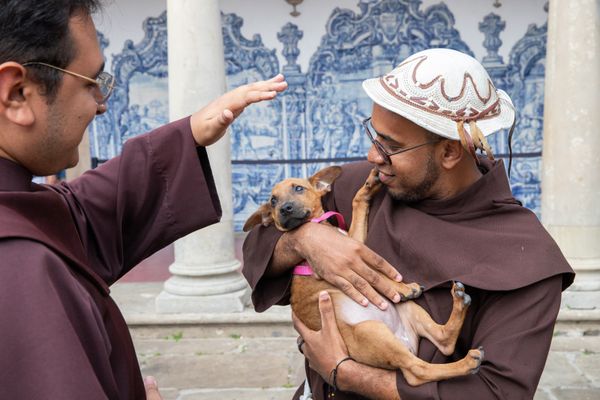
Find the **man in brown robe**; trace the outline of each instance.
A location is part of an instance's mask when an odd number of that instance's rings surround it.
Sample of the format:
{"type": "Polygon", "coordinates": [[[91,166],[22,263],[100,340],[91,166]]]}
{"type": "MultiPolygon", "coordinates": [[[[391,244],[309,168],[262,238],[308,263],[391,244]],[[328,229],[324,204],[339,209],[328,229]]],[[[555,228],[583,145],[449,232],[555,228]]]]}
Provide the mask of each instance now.
{"type": "Polygon", "coordinates": [[[78,159],[77,149],[86,128],[95,115],[103,113],[114,82],[111,76],[103,72],[103,62],[91,14],[100,4],[94,0],[10,0],[1,2],[0,13],[0,383],[0,399],[127,399],[160,398],[154,381],[150,378],[145,389],[129,332],[122,316],[110,295],[109,287],[144,258],[180,237],[220,220],[221,209],[205,148],[223,136],[228,125],[251,103],[272,98],[287,86],[282,76],[241,87],[224,95],[190,117],[172,123],[125,143],[122,155],[73,181],[55,186],[41,186],[31,182],[32,175],[49,175],[76,164],[78,159]]]}
{"type": "MultiPolygon", "coordinates": [[[[363,125],[373,144],[368,154],[368,161],[346,165],[323,202],[325,209],[339,211],[347,222],[351,220],[353,197],[374,166],[385,188],[373,198],[370,210],[366,246],[338,233],[336,229],[322,224],[306,223],[295,230],[283,234],[271,227],[258,227],[251,232],[244,243],[244,273],[253,288],[253,300],[256,310],[260,312],[275,304],[288,304],[292,266],[306,258],[317,274],[363,305],[370,301],[383,309],[392,306],[380,293],[394,302],[399,300],[391,287],[375,277],[372,270],[379,270],[393,279],[399,271],[406,282],[417,282],[425,287],[424,294],[416,300],[438,323],[445,323],[452,309],[451,282],[463,282],[472,300],[453,356],[446,357],[427,339],[420,339],[417,357],[432,363],[446,363],[463,358],[469,349],[482,346],[486,354],[478,374],[416,386],[408,385],[401,372],[374,368],[351,360],[343,362],[337,370],[335,399],[533,399],[548,353],[563,290],[571,284],[574,274],[555,243],[532,212],[526,209],[513,197],[502,161],[494,161],[485,136],[510,126],[514,119],[514,110],[507,94],[496,89],[480,63],[470,57],[455,51],[432,49],[413,55],[384,77],[365,81],[362,86],[374,102],[372,116],[363,125]],[[474,147],[485,150],[490,160],[475,154],[474,147]]],[[[320,299],[323,328],[318,332],[311,331],[294,317],[294,323],[305,343],[299,342],[306,359],[307,382],[315,399],[324,399],[332,389],[332,369],[349,354],[336,327],[330,298],[324,294],[320,299]]],[[[294,398],[301,398],[305,387],[300,387],[294,398]]]]}

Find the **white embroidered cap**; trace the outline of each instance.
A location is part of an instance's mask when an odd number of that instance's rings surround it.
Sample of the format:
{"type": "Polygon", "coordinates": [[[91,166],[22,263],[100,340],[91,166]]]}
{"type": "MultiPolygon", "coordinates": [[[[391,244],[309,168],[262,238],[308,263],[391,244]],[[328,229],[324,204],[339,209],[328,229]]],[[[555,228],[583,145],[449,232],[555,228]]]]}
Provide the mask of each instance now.
{"type": "Polygon", "coordinates": [[[510,128],[515,120],[515,111],[511,100],[507,93],[495,87],[484,67],[475,58],[455,50],[436,48],[422,51],[410,56],[391,72],[379,78],[370,79],[363,81],[363,88],[369,97],[377,104],[408,119],[429,131],[447,138],[462,141],[467,149],[473,137],[477,148],[489,147],[484,137],[502,129],[510,128]],[[467,133],[464,128],[469,128],[467,133]]]}

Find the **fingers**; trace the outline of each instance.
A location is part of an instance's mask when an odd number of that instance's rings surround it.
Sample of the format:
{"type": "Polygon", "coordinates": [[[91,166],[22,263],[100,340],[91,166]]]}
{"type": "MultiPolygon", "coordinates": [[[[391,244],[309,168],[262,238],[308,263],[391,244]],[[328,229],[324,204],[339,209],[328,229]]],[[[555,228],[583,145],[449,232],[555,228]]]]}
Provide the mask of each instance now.
{"type": "Polygon", "coordinates": [[[331,283],[338,288],[354,301],[366,307],[369,303],[369,299],[366,297],[352,285],[349,281],[342,277],[338,277],[331,280],[331,283]]]}
{"type": "Polygon", "coordinates": [[[240,87],[239,89],[245,92],[244,98],[246,105],[256,103],[261,101],[270,100],[276,97],[277,93],[284,91],[288,86],[287,82],[284,79],[283,75],[279,74],[269,80],[257,82],[240,87]]]}
{"type": "Polygon", "coordinates": [[[147,376],[144,380],[144,384],[146,392],[146,396],[147,400],[162,400],[162,397],[159,392],[157,383],[154,377],[150,376],[147,376]]]}
{"type": "Polygon", "coordinates": [[[385,300],[384,296],[395,302],[399,302],[401,297],[394,281],[401,281],[401,276],[390,264],[362,243],[351,238],[340,235],[333,228],[317,224],[311,224],[310,235],[304,233],[302,238],[298,237],[299,252],[313,267],[314,272],[339,289],[359,304],[368,306],[369,301],[384,311],[389,306],[389,302],[385,300]],[[335,246],[328,245],[335,242],[335,246]]]}
{"type": "Polygon", "coordinates": [[[277,91],[273,90],[271,91],[251,91],[247,93],[246,92],[245,101],[247,105],[255,103],[266,100],[270,100],[274,98],[277,94],[277,91]]]}
{"type": "Polygon", "coordinates": [[[276,75],[267,81],[270,82],[282,82],[286,79],[285,78],[283,74],[278,74],[276,75]]]}
{"type": "Polygon", "coordinates": [[[319,294],[319,310],[321,318],[322,330],[328,331],[334,327],[337,329],[337,326],[335,318],[335,314],[329,293],[326,291],[321,291],[319,294]]]}
{"type": "Polygon", "coordinates": [[[398,282],[402,282],[402,275],[390,264],[382,257],[365,246],[365,250],[369,253],[367,257],[370,259],[370,264],[373,269],[380,272],[389,278],[398,282]]]}
{"type": "MultiPolygon", "coordinates": [[[[364,246],[361,245],[358,251],[358,256],[353,260],[348,260],[345,264],[350,267],[338,272],[338,275],[334,271],[331,276],[327,276],[324,278],[341,290],[352,299],[363,306],[367,306],[369,302],[375,305],[382,310],[386,310],[389,304],[382,295],[386,297],[394,303],[398,303],[401,298],[394,283],[383,276],[379,271],[372,267],[372,264],[377,262],[391,267],[385,260],[364,246]],[[375,262],[372,256],[376,256],[375,262]]],[[[394,269],[394,277],[400,277],[397,271],[394,269]]]]}
{"type": "MultiPolygon", "coordinates": [[[[336,286],[352,299],[363,306],[367,306],[370,302],[382,310],[387,310],[388,304],[371,285],[367,281],[357,274],[351,271],[348,272],[349,277],[349,281],[343,278],[338,278],[337,281],[336,286]]],[[[392,298],[397,294],[395,291],[392,298]]],[[[400,299],[398,294],[398,302],[400,299]]]]}

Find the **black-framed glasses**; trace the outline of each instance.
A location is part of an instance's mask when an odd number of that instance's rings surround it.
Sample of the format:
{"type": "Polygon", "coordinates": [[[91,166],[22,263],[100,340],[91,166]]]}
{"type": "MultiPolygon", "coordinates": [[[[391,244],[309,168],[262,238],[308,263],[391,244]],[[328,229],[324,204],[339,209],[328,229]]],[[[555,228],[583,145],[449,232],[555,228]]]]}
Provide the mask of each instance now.
{"type": "Polygon", "coordinates": [[[440,141],[439,139],[427,141],[427,142],[416,145],[398,150],[392,150],[386,149],[384,144],[375,138],[381,136],[373,127],[371,123],[371,116],[361,121],[367,135],[374,146],[383,159],[386,164],[391,164],[391,156],[413,150],[426,145],[436,143],[440,141]]]}
{"type": "Polygon", "coordinates": [[[111,95],[115,85],[115,77],[109,73],[104,71],[99,74],[95,79],[49,64],[48,63],[31,61],[21,65],[26,66],[34,66],[36,65],[48,67],[79,78],[95,84],[98,89],[96,96],[96,102],[100,105],[105,103],[111,95]]]}

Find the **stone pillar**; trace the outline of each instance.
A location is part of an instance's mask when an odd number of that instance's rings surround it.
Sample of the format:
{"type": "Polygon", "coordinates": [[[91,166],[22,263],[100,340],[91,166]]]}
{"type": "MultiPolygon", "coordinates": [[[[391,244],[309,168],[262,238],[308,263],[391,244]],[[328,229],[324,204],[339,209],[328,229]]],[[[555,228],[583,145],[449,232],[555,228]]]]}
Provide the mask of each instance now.
{"type": "MultiPolygon", "coordinates": [[[[156,298],[156,308],[158,313],[241,312],[248,300],[248,289],[246,281],[238,271],[240,263],[235,257],[234,246],[232,206],[230,140],[229,133],[221,140],[207,149],[223,211],[221,222],[191,234],[175,242],[175,261],[169,268],[173,276],[165,282],[164,291],[156,298]]],[[[169,85],[169,103],[170,119],[175,120],[193,113],[223,93],[225,89],[225,69],[219,0],[167,0],[169,85]]]]}
{"type": "MultiPolygon", "coordinates": [[[[306,144],[304,140],[303,135],[306,129],[306,92],[305,88],[306,80],[306,76],[301,72],[301,68],[296,62],[300,52],[298,45],[299,40],[303,38],[303,31],[300,31],[296,25],[288,22],[277,35],[278,40],[283,43],[284,47],[282,53],[286,59],[287,63],[282,70],[289,87],[282,95],[285,129],[284,143],[285,145],[284,154],[291,159],[303,159],[307,158],[306,149],[306,144]]],[[[305,164],[290,164],[286,173],[289,176],[309,176],[304,169],[305,164]]]]}
{"type": "Polygon", "coordinates": [[[600,315],[600,173],[600,53],[600,2],[593,0],[570,1],[566,0],[551,0],[549,10],[545,89],[545,99],[542,192],[542,216],[543,222],[577,273],[576,282],[565,295],[563,301],[568,309],[593,310],[592,314],[600,315]]]}

